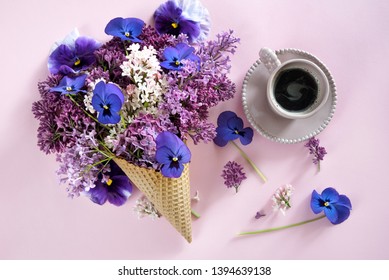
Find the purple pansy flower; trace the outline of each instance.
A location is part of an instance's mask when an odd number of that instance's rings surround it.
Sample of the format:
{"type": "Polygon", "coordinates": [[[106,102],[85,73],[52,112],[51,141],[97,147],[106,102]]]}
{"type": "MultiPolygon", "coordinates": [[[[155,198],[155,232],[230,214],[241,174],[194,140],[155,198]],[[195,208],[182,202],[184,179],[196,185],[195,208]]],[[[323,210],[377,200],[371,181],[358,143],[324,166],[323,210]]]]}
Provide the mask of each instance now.
{"type": "Polygon", "coordinates": [[[320,196],[315,190],[312,192],[311,203],[311,208],[314,213],[317,214],[324,211],[325,215],[330,221],[333,224],[339,224],[346,220],[349,217],[352,206],[350,200],[347,196],[343,195],[339,195],[339,194],[335,189],[330,187],[324,190],[320,196]]]}
{"type": "Polygon", "coordinates": [[[214,143],[221,147],[225,146],[228,142],[239,138],[242,145],[247,145],[252,142],[253,134],[253,130],[249,127],[244,128],[242,119],[237,116],[234,112],[229,111],[225,111],[219,115],[217,122],[218,126],[216,129],[217,134],[214,139],[214,143]]]}
{"type": "Polygon", "coordinates": [[[196,50],[192,47],[191,47],[184,43],[180,43],[173,47],[168,47],[164,50],[163,55],[166,60],[160,63],[161,66],[166,69],[171,70],[181,70],[184,65],[183,60],[189,60],[197,62],[201,61],[199,57],[193,53],[196,50]]]}
{"type": "Polygon", "coordinates": [[[156,159],[158,163],[162,164],[161,171],[162,175],[166,177],[173,178],[179,178],[184,170],[184,164],[189,162],[191,158],[191,152],[181,139],[174,134],[170,132],[165,131],[158,134],[156,141],[157,148],[156,153],[156,159]]]}
{"type": "Polygon", "coordinates": [[[85,37],[78,37],[75,41],[71,41],[60,45],[51,53],[49,57],[48,64],[49,71],[53,74],[62,74],[66,75],[72,73],[76,73],[86,69],[96,61],[94,54],[94,51],[100,47],[100,43],[99,43],[93,39],[85,37]]]}
{"type": "Polygon", "coordinates": [[[119,37],[123,42],[128,40],[136,43],[142,41],[138,37],[142,32],[143,26],[146,24],[141,19],[135,18],[124,18],[118,17],[111,20],[107,25],[105,29],[105,33],[112,36],[119,37]]]}
{"type": "Polygon", "coordinates": [[[97,204],[102,205],[108,200],[108,202],[114,205],[119,206],[123,205],[131,194],[133,188],[131,182],[121,169],[111,160],[110,165],[111,171],[105,177],[104,183],[102,180],[103,176],[100,174],[98,179],[95,183],[95,187],[90,189],[86,194],[93,202],[97,204]]]}
{"type": "Polygon", "coordinates": [[[120,117],[119,112],[124,102],[124,97],[122,92],[119,87],[114,84],[109,83],[107,84],[103,81],[99,81],[101,82],[97,83],[93,92],[92,103],[93,108],[98,112],[98,121],[103,124],[115,124],[120,121],[120,117]]]}
{"type": "Polygon", "coordinates": [[[80,92],[86,93],[86,91],[81,89],[84,87],[87,75],[81,75],[76,77],[72,77],[64,76],[56,87],[53,87],[49,90],[52,92],[60,92],[62,96],[62,94],[72,94],[72,95],[77,93],[80,92]]]}
{"type": "Polygon", "coordinates": [[[210,23],[208,10],[197,0],[170,0],[162,4],[161,4],[154,14],[155,26],[158,32],[162,34],[170,34],[176,36],[182,33],[187,35],[189,42],[201,41],[206,38],[210,30],[210,23]]]}

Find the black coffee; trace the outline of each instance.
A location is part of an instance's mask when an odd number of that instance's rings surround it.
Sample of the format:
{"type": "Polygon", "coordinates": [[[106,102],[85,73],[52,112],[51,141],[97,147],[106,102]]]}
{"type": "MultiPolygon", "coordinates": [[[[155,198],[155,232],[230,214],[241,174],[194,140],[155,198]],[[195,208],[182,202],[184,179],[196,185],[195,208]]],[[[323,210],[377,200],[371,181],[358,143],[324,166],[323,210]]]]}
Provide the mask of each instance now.
{"type": "Polygon", "coordinates": [[[301,69],[296,68],[292,68],[283,71],[279,74],[275,82],[274,91],[276,100],[282,108],[286,110],[296,112],[305,110],[311,106],[315,101],[317,97],[318,93],[318,86],[316,82],[314,77],[309,73],[301,69]]]}

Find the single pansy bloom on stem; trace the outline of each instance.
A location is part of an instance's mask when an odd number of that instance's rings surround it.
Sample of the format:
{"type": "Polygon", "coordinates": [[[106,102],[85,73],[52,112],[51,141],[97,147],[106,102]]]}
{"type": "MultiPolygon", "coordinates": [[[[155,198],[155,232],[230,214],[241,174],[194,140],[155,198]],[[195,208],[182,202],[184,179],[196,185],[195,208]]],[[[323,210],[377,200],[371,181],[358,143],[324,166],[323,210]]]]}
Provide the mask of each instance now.
{"type": "Polygon", "coordinates": [[[209,33],[210,29],[209,11],[197,0],[170,0],[158,6],[160,7],[154,12],[155,27],[158,32],[162,34],[170,34],[176,36],[182,33],[187,35],[189,42],[197,42],[205,40],[209,33]]]}
{"type": "Polygon", "coordinates": [[[352,207],[350,199],[346,195],[341,195],[333,188],[329,187],[324,190],[320,195],[314,190],[312,193],[310,204],[312,210],[316,215],[324,211],[324,214],[319,216],[315,218],[292,224],[271,228],[253,231],[248,231],[239,233],[240,236],[246,235],[259,234],[286,229],[303,225],[317,221],[327,217],[330,222],[335,225],[339,224],[343,222],[349,218],[352,207]]]}
{"type": "Polygon", "coordinates": [[[107,25],[105,29],[105,33],[113,36],[118,37],[123,41],[130,41],[135,43],[142,42],[138,37],[142,32],[143,27],[145,24],[143,20],[136,18],[124,18],[118,17],[111,20],[107,25]]]}
{"type": "Polygon", "coordinates": [[[196,62],[200,62],[200,58],[196,55],[194,54],[195,48],[191,47],[184,43],[180,43],[173,47],[168,47],[164,50],[163,55],[165,59],[166,60],[160,63],[161,67],[162,67],[169,70],[177,70],[177,71],[181,70],[184,65],[185,65],[183,61],[188,60],[196,62]]]}
{"type": "Polygon", "coordinates": [[[119,87],[114,84],[109,83],[107,84],[103,81],[99,81],[101,82],[97,83],[93,92],[92,103],[93,108],[98,112],[98,121],[103,124],[115,124],[119,122],[121,117],[120,118],[119,112],[124,102],[124,97],[122,92],[119,87]]]}
{"type": "Polygon", "coordinates": [[[171,178],[179,178],[184,170],[184,164],[189,163],[191,158],[191,153],[189,149],[181,139],[171,132],[166,131],[158,134],[156,141],[156,158],[157,162],[161,164],[161,172],[163,176],[171,178]]]}
{"type": "Polygon", "coordinates": [[[131,194],[133,186],[128,178],[120,168],[112,161],[110,163],[110,171],[106,176],[99,175],[99,179],[95,183],[95,187],[90,189],[86,194],[93,202],[97,204],[102,205],[107,201],[112,204],[118,206],[123,205],[131,194]]]}
{"type": "Polygon", "coordinates": [[[53,74],[60,74],[67,75],[71,73],[77,73],[81,71],[86,69],[96,61],[94,51],[98,49],[101,44],[95,40],[87,37],[79,37],[78,31],[74,31],[65,38],[62,43],[56,43],[54,49],[51,53],[48,60],[48,67],[49,71],[53,74]]]}
{"type": "Polygon", "coordinates": [[[214,139],[215,144],[221,147],[225,146],[230,141],[234,140],[239,139],[242,145],[247,145],[251,143],[253,136],[253,130],[249,127],[244,128],[243,120],[237,116],[234,112],[229,111],[225,111],[219,115],[217,122],[217,126],[216,131],[217,135],[214,139]]]}
{"type": "Polygon", "coordinates": [[[352,207],[350,199],[346,195],[341,195],[333,188],[329,187],[324,190],[321,194],[318,194],[315,189],[312,193],[311,202],[311,208],[314,213],[318,214],[324,211],[325,216],[329,219],[332,224],[339,224],[345,221],[349,217],[352,207]]]}
{"type": "Polygon", "coordinates": [[[72,77],[64,76],[56,87],[53,87],[49,90],[52,92],[59,92],[63,95],[64,94],[69,94],[73,95],[79,92],[87,93],[86,92],[86,90],[81,89],[85,86],[85,82],[87,75],[79,75],[81,76],[72,77]]]}

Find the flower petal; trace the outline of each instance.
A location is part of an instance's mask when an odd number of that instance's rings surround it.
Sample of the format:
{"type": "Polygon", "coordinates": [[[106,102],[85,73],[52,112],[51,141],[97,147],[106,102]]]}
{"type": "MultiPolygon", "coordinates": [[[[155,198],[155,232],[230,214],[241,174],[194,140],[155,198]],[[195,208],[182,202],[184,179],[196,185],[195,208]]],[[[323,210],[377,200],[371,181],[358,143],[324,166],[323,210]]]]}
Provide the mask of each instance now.
{"type": "Polygon", "coordinates": [[[98,95],[103,101],[106,97],[105,90],[105,88],[106,85],[104,81],[102,81],[98,82],[95,86],[95,87],[93,91],[93,96],[98,95]]]}
{"type": "Polygon", "coordinates": [[[324,210],[324,208],[321,204],[322,199],[320,195],[315,191],[317,190],[313,190],[312,194],[311,199],[310,205],[312,210],[315,214],[318,214],[324,210]]]}
{"type": "MultiPolygon", "coordinates": [[[[135,37],[138,37],[142,32],[143,27],[145,24],[146,23],[142,20],[137,18],[127,18],[125,19],[124,20],[124,26],[125,30],[130,31],[131,31],[131,34],[134,39],[137,39],[137,42],[141,41],[135,37]]],[[[135,42],[134,40],[131,41],[135,42]]]]}
{"type": "Polygon", "coordinates": [[[173,1],[167,1],[159,6],[155,12],[154,14],[155,26],[156,30],[161,34],[165,34],[165,33],[173,35],[178,35],[179,30],[173,27],[172,28],[172,23],[178,23],[182,13],[182,9],[177,6],[173,1]]]}
{"type": "Polygon", "coordinates": [[[184,144],[179,147],[177,154],[180,158],[179,162],[183,164],[190,162],[191,158],[191,153],[188,147],[184,144]]]}
{"type": "Polygon", "coordinates": [[[106,104],[110,104],[110,109],[111,113],[114,112],[119,112],[121,108],[123,103],[122,102],[119,97],[115,94],[111,94],[107,96],[106,100],[106,104]]]}
{"type": "Polygon", "coordinates": [[[343,206],[349,209],[350,211],[352,208],[351,202],[350,200],[347,196],[343,195],[339,195],[339,198],[337,202],[336,201],[336,206],[343,206]]]}
{"type": "Polygon", "coordinates": [[[326,216],[330,221],[333,224],[337,224],[338,219],[339,217],[337,209],[333,206],[335,205],[330,204],[329,206],[324,207],[324,212],[326,216]]]}
{"type": "Polygon", "coordinates": [[[235,140],[235,139],[239,138],[239,135],[233,130],[227,127],[225,127],[219,126],[221,127],[217,127],[216,130],[217,135],[216,138],[223,139],[223,140],[228,142],[229,141],[235,140]]]}
{"type": "Polygon", "coordinates": [[[100,113],[98,117],[98,121],[102,124],[115,124],[119,123],[121,119],[120,115],[116,112],[110,112],[110,114],[106,114],[100,113]]]}
{"type": "Polygon", "coordinates": [[[113,94],[115,95],[120,99],[122,104],[124,103],[124,96],[121,90],[117,85],[111,83],[107,83],[105,87],[105,92],[106,96],[111,95],[109,94],[113,94]]]}
{"type": "Polygon", "coordinates": [[[219,116],[217,120],[217,124],[218,126],[222,126],[227,127],[229,119],[236,117],[238,116],[233,112],[231,111],[223,111],[219,116]]]}
{"type": "Polygon", "coordinates": [[[179,57],[179,53],[177,49],[173,47],[168,47],[164,50],[163,55],[164,57],[167,61],[172,62],[175,60],[173,59],[178,59],[179,57]]]}
{"type": "Polygon", "coordinates": [[[108,192],[103,182],[102,184],[100,180],[99,180],[94,184],[96,185],[95,187],[90,189],[87,193],[87,195],[90,199],[93,202],[97,204],[102,205],[107,201],[108,196],[108,192]]]}
{"type": "Polygon", "coordinates": [[[331,187],[324,189],[321,195],[324,201],[326,201],[332,204],[337,202],[339,198],[339,193],[333,188],[331,187]]]}
{"type": "Polygon", "coordinates": [[[156,161],[161,164],[168,165],[170,165],[171,161],[171,158],[175,156],[175,155],[171,149],[166,146],[161,147],[157,148],[155,158],[156,156],[156,161]]]}
{"type": "Polygon", "coordinates": [[[182,18],[189,19],[194,22],[198,24],[200,30],[200,34],[195,38],[194,42],[198,42],[202,41],[206,39],[210,31],[210,16],[208,10],[202,5],[201,1],[197,0],[174,0],[179,6],[182,10],[182,18]]]}
{"type": "Polygon", "coordinates": [[[174,134],[168,131],[164,131],[164,132],[159,133],[156,139],[156,147],[157,149],[161,147],[165,146],[169,148],[173,151],[174,154],[176,154],[179,147],[179,146],[184,145],[185,145],[182,141],[181,139],[180,139],[174,134]]]}
{"type": "Polygon", "coordinates": [[[240,118],[236,116],[231,118],[227,121],[227,127],[234,131],[238,131],[238,132],[242,130],[243,128],[243,120],[240,118]]]}
{"type": "Polygon", "coordinates": [[[180,163],[177,163],[179,164],[173,166],[166,164],[162,166],[161,171],[162,175],[169,178],[179,178],[181,175],[184,169],[184,165],[180,163]]]}
{"type": "Polygon", "coordinates": [[[115,176],[111,177],[112,181],[112,185],[108,186],[107,185],[108,193],[108,201],[112,204],[119,206],[123,205],[131,194],[132,190],[132,185],[129,180],[127,176],[123,175],[117,175],[119,176],[115,176]]]}
{"type": "Polygon", "coordinates": [[[94,53],[94,51],[98,49],[101,45],[100,43],[95,40],[91,38],[82,36],[82,37],[77,38],[75,42],[75,53],[78,58],[81,59],[82,63],[83,66],[80,68],[84,69],[93,64],[96,60],[94,53]]]}
{"type": "Polygon", "coordinates": [[[72,80],[72,85],[73,85],[75,89],[79,90],[85,85],[85,81],[87,76],[86,74],[78,76],[76,78],[72,80]]]}
{"type": "Polygon", "coordinates": [[[248,128],[245,128],[239,132],[240,140],[242,144],[243,145],[247,145],[251,143],[252,141],[253,135],[253,131],[250,127],[246,127],[248,128]]]}
{"type": "Polygon", "coordinates": [[[92,98],[92,105],[95,110],[101,113],[103,111],[103,107],[102,109],[101,104],[105,104],[103,99],[98,94],[94,94],[92,98]]]}
{"type": "Polygon", "coordinates": [[[221,136],[219,135],[217,135],[213,140],[214,142],[217,146],[222,147],[226,146],[228,144],[229,140],[227,140],[221,136]]]}
{"type": "Polygon", "coordinates": [[[186,59],[196,50],[192,47],[191,47],[184,43],[180,43],[175,46],[178,52],[178,56],[179,60],[186,59]]]}
{"type": "Polygon", "coordinates": [[[196,38],[200,35],[200,26],[197,22],[181,17],[180,21],[179,22],[180,33],[186,34],[188,37],[189,42],[194,42],[196,38]]]}
{"type": "Polygon", "coordinates": [[[62,72],[61,71],[60,67],[64,65],[69,66],[73,65],[74,54],[74,50],[69,47],[70,46],[64,45],[59,45],[50,55],[48,61],[48,67],[49,71],[53,74],[57,74],[62,72]]]}
{"type": "Polygon", "coordinates": [[[335,222],[330,221],[334,224],[339,224],[345,221],[350,215],[350,208],[347,207],[342,205],[335,204],[334,207],[336,210],[338,216],[335,222]]]}
{"type": "Polygon", "coordinates": [[[171,70],[179,70],[183,67],[179,65],[178,66],[169,61],[164,61],[160,63],[160,66],[166,69],[171,70]]]}
{"type": "Polygon", "coordinates": [[[123,28],[123,23],[124,19],[122,17],[118,17],[109,21],[105,28],[105,32],[107,35],[111,35],[117,37],[122,37],[124,29],[123,28]]]}

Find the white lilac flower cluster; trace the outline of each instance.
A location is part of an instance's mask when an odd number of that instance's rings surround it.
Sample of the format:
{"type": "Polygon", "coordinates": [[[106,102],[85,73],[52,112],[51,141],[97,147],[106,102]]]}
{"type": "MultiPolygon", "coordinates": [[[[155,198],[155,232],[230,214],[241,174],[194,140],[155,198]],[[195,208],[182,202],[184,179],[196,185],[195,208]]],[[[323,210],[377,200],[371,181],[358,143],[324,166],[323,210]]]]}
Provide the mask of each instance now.
{"type": "Polygon", "coordinates": [[[124,61],[120,68],[123,70],[122,76],[126,76],[130,78],[133,83],[125,89],[129,96],[129,102],[126,104],[129,110],[134,112],[155,113],[157,109],[157,105],[166,89],[167,83],[166,79],[161,74],[160,62],[157,57],[157,53],[153,46],[144,46],[142,50],[139,44],[132,44],[128,49],[129,53],[126,57],[128,61],[124,61]]]}
{"type": "Polygon", "coordinates": [[[287,210],[292,207],[290,203],[291,197],[294,191],[294,189],[291,184],[286,184],[278,188],[272,197],[273,205],[273,210],[276,211],[280,210],[282,214],[285,215],[287,210]]]}
{"type": "Polygon", "coordinates": [[[134,207],[134,211],[137,215],[139,219],[144,217],[148,216],[153,220],[160,217],[161,216],[155,208],[152,202],[149,200],[144,196],[140,197],[142,198],[137,199],[134,207]]]}

